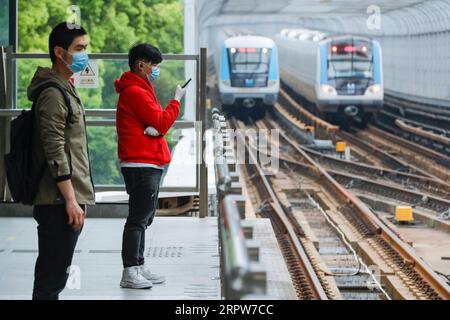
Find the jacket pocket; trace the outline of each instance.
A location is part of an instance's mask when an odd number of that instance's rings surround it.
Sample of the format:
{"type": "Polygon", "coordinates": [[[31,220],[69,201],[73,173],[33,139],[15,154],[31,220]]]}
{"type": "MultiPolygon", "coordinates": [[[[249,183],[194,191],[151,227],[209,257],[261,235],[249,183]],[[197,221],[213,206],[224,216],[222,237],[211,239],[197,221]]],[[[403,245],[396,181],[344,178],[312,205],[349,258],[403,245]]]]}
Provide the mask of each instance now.
{"type": "Polygon", "coordinates": [[[85,150],[84,150],[83,146],[79,146],[80,158],[80,166],[79,170],[81,171],[81,175],[83,178],[88,177],[90,177],[90,164],[89,159],[87,153],[89,151],[85,150]]]}
{"type": "Polygon", "coordinates": [[[76,99],[71,99],[72,107],[72,114],[71,119],[69,123],[68,130],[69,141],[72,146],[77,145],[82,145],[85,134],[88,134],[84,130],[84,125],[83,114],[80,105],[76,103],[76,99]]]}

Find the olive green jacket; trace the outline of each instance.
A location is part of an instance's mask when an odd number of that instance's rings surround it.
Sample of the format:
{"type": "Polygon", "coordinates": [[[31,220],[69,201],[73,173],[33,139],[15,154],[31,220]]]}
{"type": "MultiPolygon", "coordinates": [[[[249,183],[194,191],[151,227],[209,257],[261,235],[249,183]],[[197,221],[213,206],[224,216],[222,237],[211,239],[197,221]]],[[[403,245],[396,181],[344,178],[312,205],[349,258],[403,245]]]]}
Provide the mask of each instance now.
{"type": "Polygon", "coordinates": [[[38,68],[28,88],[27,93],[30,100],[37,99],[35,107],[35,118],[33,140],[33,171],[45,166],[43,176],[39,183],[38,192],[33,202],[34,205],[58,204],[65,201],[57,186],[57,182],[71,179],[76,199],[79,204],[95,204],[95,195],[90,166],[85,118],[85,112],[79,97],[71,83],[49,68],[38,68]],[[46,88],[36,99],[33,94],[37,88],[48,82],[56,82],[65,89],[70,100],[73,113],[69,124],[66,123],[68,112],[62,93],[56,88],[46,88]]]}

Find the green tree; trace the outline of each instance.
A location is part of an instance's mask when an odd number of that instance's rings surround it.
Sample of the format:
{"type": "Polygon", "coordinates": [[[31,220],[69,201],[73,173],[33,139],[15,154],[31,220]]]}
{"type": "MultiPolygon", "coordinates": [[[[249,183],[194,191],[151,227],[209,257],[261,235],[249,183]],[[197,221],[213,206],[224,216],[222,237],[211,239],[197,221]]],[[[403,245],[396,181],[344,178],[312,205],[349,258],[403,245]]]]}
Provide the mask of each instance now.
{"type": "MultiPolygon", "coordinates": [[[[159,47],[163,53],[181,53],[183,49],[183,13],[181,0],[72,0],[19,0],[18,34],[19,34],[19,52],[48,52],[48,36],[54,26],[62,21],[66,21],[68,14],[67,10],[70,5],[78,5],[81,13],[81,25],[88,31],[90,41],[89,52],[102,52],[127,53],[130,47],[137,42],[147,42],[159,47]]],[[[115,128],[89,127],[90,154],[93,168],[94,182],[100,184],[121,183],[120,171],[118,166],[115,128]]],[[[114,82],[128,67],[127,61],[99,61],[99,87],[95,89],[78,89],[85,108],[115,108],[118,97],[114,87],[114,82]]],[[[184,64],[177,62],[165,62],[161,65],[162,73],[155,85],[156,92],[162,106],[165,107],[172,98],[176,84],[182,82],[184,64]]],[[[38,65],[50,67],[50,60],[27,60],[18,62],[18,107],[25,108],[31,105],[26,96],[26,89],[38,65]]],[[[169,144],[173,147],[173,143],[168,137],[169,144]]]]}
{"type": "Polygon", "coordinates": [[[9,18],[8,11],[8,0],[0,0],[0,45],[5,47],[8,43],[9,34],[8,33],[9,18]]]}

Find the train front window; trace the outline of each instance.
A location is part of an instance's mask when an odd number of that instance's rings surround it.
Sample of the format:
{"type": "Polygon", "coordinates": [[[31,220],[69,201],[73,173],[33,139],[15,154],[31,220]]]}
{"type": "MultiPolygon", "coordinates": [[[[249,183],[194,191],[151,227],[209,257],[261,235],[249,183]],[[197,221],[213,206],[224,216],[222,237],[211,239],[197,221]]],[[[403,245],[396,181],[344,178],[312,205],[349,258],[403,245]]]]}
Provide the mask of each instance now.
{"type": "Polygon", "coordinates": [[[335,42],[330,45],[330,53],[328,59],[328,79],[345,78],[358,78],[371,79],[373,76],[373,58],[372,47],[370,43],[366,41],[362,41],[354,40],[355,41],[335,42]]]}
{"type": "Polygon", "coordinates": [[[270,56],[271,50],[267,48],[229,48],[228,51],[230,66],[231,85],[235,87],[262,87],[267,86],[268,77],[270,62],[270,56]]]}

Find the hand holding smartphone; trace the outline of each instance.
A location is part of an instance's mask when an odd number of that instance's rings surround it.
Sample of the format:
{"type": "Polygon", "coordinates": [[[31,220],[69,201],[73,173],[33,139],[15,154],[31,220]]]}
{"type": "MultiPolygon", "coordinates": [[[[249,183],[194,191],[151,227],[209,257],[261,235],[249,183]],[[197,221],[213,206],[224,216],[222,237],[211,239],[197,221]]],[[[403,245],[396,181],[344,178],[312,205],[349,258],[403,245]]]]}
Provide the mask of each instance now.
{"type": "Polygon", "coordinates": [[[186,83],[181,86],[179,85],[177,86],[174,99],[178,101],[180,101],[186,93],[187,89],[185,88],[189,83],[192,79],[191,77],[186,83]]]}
{"type": "Polygon", "coordinates": [[[191,82],[192,78],[190,78],[183,86],[182,84],[182,88],[184,88],[191,82]]]}

